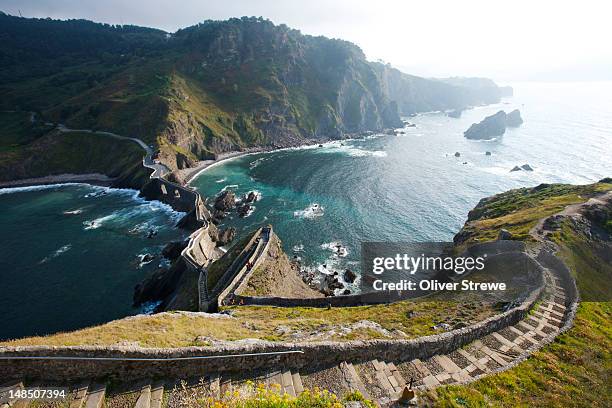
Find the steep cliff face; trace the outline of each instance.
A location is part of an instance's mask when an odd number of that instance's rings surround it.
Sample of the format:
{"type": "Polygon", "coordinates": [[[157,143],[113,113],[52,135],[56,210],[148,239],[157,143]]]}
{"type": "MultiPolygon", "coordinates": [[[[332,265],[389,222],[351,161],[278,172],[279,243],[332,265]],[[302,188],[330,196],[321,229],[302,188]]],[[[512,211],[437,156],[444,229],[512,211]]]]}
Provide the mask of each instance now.
{"type": "Polygon", "coordinates": [[[470,106],[495,103],[499,102],[502,95],[500,88],[491,80],[483,78],[462,78],[428,79],[406,74],[390,66],[377,63],[371,63],[381,79],[385,91],[389,98],[397,103],[400,114],[407,115],[419,112],[451,110],[460,110],[470,106]]]}
{"type": "Polygon", "coordinates": [[[131,26],[113,26],[80,20],[63,21],[19,18],[0,14],[0,86],[2,110],[34,111],[42,121],[65,124],[72,128],[104,130],[139,138],[158,148],[158,159],[173,170],[189,167],[199,160],[212,158],[219,153],[256,146],[273,147],[295,146],[310,141],[341,138],[348,134],[401,126],[400,114],[460,107],[496,101],[495,84],[481,80],[430,80],[407,75],[387,66],[367,61],[359,47],[346,41],[303,35],[298,31],[260,18],[246,18],[206,22],[169,34],[160,31],[131,26]]]}

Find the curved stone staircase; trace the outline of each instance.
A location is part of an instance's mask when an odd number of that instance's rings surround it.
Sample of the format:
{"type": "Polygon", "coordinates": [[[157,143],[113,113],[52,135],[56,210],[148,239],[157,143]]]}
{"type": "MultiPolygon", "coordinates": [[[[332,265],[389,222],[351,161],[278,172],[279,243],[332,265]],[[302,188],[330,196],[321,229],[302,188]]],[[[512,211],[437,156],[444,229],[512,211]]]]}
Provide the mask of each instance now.
{"type": "MultiPolygon", "coordinates": [[[[199,399],[208,397],[219,398],[228,392],[248,393],[252,383],[262,383],[270,386],[281,392],[295,396],[306,388],[326,389],[340,396],[356,390],[383,407],[393,404],[407,386],[417,389],[433,388],[441,385],[466,383],[488,375],[508,369],[526,358],[534,351],[551,341],[565,328],[570,327],[572,315],[568,312],[577,301],[568,296],[566,288],[569,282],[551,269],[544,267],[545,289],[540,301],[525,318],[517,323],[487,335],[461,348],[423,360],[417,358],[409,361],[388,361],[376,360],[355,362],[344,361],[335,366],[320,368],[313,361],[313,369],[307,367],[298,371],[280,367],[266,371],[249,371],[247,367],[241,372],[206,373],[200,378],[137,381],[130,383],[108,385],[93,379],[83,383],[73,384],[69,398],[60,405],[75,408],[125,407],[148,408],[191,406],[199,399]]],[[[0,394],[10,388],[34,387],[42,384],[20,381],[0,385],[0,394]]],[[[22,400],[2,404],[0,408],[16,407],[26,408],[30,401],[22,400]]],[[[57,403],[42,403],[38,400],[36,406],[58,406],[57,403]]]]}

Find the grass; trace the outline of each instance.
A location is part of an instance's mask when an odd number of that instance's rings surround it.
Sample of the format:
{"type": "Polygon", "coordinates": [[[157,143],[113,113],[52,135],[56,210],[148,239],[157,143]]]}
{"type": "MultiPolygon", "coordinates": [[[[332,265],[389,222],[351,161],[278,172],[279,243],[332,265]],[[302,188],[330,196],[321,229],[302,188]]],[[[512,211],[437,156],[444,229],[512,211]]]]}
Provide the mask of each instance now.
{"type": "Polygon", "coordinates": [[[430,392],[424,397],[436,406],[445,407],[605,407],[612,406],[612,389],[610,378],[612,367],[612,331],[610,325],[612,307],[611,303],[581,303],[572,329],[557,338],[555,342],[536,353],[528,360],[512,369],[497,375],[487,377],[469,385],[442,387],[430,392]]]}
{"type": "Polygon", "coordinates": [[[253,235],[254,234],[247,234],[242,238],[233,244],[229,250],[219,259],[213,263],[208,268],[208,272],[207,281],[209,290],[212,290],[236,258],[249,242],[253,235]]]}
{"type": "Polygon", "coordinates": [[[0,152],[0,178],[8,180],[68,173],[78,174],[85,173],[100,173],[115,177],[142,173],[142,167],[141,163],[144,153],[141,147],[132,142],[89,133],[68,133],[52,132],[41,137],[17,150],[0,152]]]}
{"type": "MultiPolygon", "coordinates": [[[[532,355],[528,360],[505,372],[484,378],[468,385],[442,387],[426,393],[422,398],[429,404],[444,407],[535,407],[612,407],[612,383],[610,379],[612,372],[612,302],[583,302],[579,304],[573,327],[550,344],[532,355]]],[[[600,258],[596,242],[567,220],[559,231],[552,236],[561,248],[559,254],[569,267],[576,280],[582,299],[610,300],[609,282],[612,277],[611,265],[600,258]]],[[[576,192],[564,187],[557,201],[552,197],[541,198],[540,202],[548,203],[571,202],[576,192]]],[[[611,186],[600,184],[586,186],[586,191],[604,191],[611,186]]],[[[536,209],[537,213],[546,213],[553,208],[545,204],[543,209],[536,209]]],[[[585,193],[584,187],[577,187],[585,193]]],[[[515,214],[523,211],[518,209],[515,214]]]]}
{"type": "Polygon", "coordinates": [[[37,122],[32,122],[30,112],[17,112],[5,111],[0,113],[0,153],[14,151],[27,144],[39,138],[50,129],[50,126],[43,125],[37,122]]]}
{"type": "Polygon", "coordinates": [[[597,193],[612,190],[612,184],[606,183],[593,183],[595,184],[577,186],[558,184],[540,186],[533,188],[524,188],[512,190],[492,197],[479,204],[470,214],[464,230],[468,237],[463,244],[468,244],[473,242],[494,240],[502,228],[512,233],[513,239],[530,241],[529,232],[537,223],[541,219],[562,211],[566,206],[587,201],[589,197],[597,193]]]}
{"type": "Polygon", "coordinates": [[[330,392],[316,388],[312,390],[306,389],[297,396],[292,396],[287,393],[281,393],[280,384],[274,384],[267,386],[261,383],[255,384],[249,381],[239,391],[227,392],[219,398],[198,394],[196,390],[191,390],[184,386],[179,389],[181,394],[177,402],[180,406],[211,408],[307,408],[340,408],[351,402],[358,402],[363,408],[374,408],[375,404],[371,401],[364,398],[362,394],[358,392],[347,393],[342,399],[330,392]]]}
{"type": "MultiPolygon", "coordinates": [[[[434,334],[433,325],[442,321],[478,321],[493,314],[494,310],[490,306],[433,301],[429,302],[400,302],[388,305],[380,305],[345,308],[285,308],[257,306],[242,307],[238,306],[224,308],[233,316],[216,318],[206,314],[173,312],[116,320],[102,325],[69,332],[2,342],[1,346],[34,345],[64,346],[73,345],[109,345],[138,343],[141,347],[162,347],[209,346],[211,339],[231,341],[248,338],[258,338],[271,341],[295,341],[291,333],[327,332],[336,329],[327,339],[346,340],[386,338],[381,332],[366,328],[354,330],[346,336],[338,332],[337,328],[364,320],[376,322],[388,331],[401,330],[409,338],[434,334]],[[279,325],[289,329],[288,333],[278,332],[279,325]]],[[[396,334],[396,338],[405,338],[396,334]]]]}

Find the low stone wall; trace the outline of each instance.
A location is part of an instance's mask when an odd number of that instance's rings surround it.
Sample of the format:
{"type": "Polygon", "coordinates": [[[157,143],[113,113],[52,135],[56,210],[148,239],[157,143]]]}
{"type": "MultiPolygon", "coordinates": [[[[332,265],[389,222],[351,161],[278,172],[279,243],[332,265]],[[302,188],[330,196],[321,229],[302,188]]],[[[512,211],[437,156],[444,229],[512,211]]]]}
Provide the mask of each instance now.
{"type": "Polygon", "coordinates": [[[523,319],[538,299],[543,289],[543,278],[539,286],[517,307],[468,327],[436,335],[422,337],[411,340],[377,340],[338,342],[282,343],[260,342],[253,344],[238,344],[234,346],[205,348],[195,347],[172,349],[154,349],[99,347],[10,347],[0,349],[0,378],[7,379],[21,378],[64,381],[72,381],[85,378],[132,379],[157,377],[178,378],[201,376],[214,372],[241,371],[283,367],[298,370],[304,367],[326,367],[336,365],[343,361],[361,362],[376,359],[398,362],[417,358],[426,359],[437,354],[445,354],[488,334],[514,324],[523,319]],[[52,357],[97,357],[118,359],[113,361],[21,359],[4,359],[11,356],[52,357]],[[272,353],[297,350],[302,353],[284,354],[243,355],[257,353],[272,353]],[[157,359],[146,361],[121,361],[126,358],[157,359]],[[197,359],[185,360],[166,360],[166,359],[202,357],[197,359]]]}
{"type": "MultiPolygon", "coordinates": [[[[256,258],[258,253],[262,253],[268,248],[269,240],[266,243],[263,249],[260,249],[261,241],[253,248],[254,243],[261,235],[264,229],[260,227],[238,255],[231,265],[213,288],[208,288],[207,282],[208,278],[205,268],[203,269],[199,279],[200,297],[200,311],[209,312],[217,311],[220,305],[229,297],[231,297],[235,290],[249,272],[254,270],[261,260],[256,258]],[[247,262],[252,264],[251,270],[246,268],[247,262]],[[238,265],[243,265],[240,269],[235,270],[238,265]]],[[[272,228],[268,225],[268,233],[272,235],[272,228]]]]}

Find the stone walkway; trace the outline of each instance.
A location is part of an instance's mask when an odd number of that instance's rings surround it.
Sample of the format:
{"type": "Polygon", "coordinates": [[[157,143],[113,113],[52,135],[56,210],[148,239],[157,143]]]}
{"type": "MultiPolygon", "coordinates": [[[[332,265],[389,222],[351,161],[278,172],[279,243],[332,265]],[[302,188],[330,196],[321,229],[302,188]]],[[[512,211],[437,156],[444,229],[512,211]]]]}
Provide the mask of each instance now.
{"type": "MultiPolygon", "coordinates": [[[[105,384],[92,381],[74,385],[68,401],[63,405],[72,408],[101,408],[104,404],[107,408],[131,406],[138,408],[151,408],[192,406],[197,399],[209,397],[219,398],[228,393],[249,393],[249,383],[263,383],[281,392],[296,396],[306,388],[327,389],[341,396],[353,391],[358,391],[381,406],[391,406],[411,382],[414,389],[426,389],[444,385],[465,383],[506,369],[525,358],[551,338],[557,335],[566,318],[566,293],[559,278],[550,271],[545,269],[545,291],[539,304],[520,322],[483,337],[448,354],[434,356],[425,360],[416,359],[409,361],[398,362],[374,360],[357,363],[346,361],[337,366],[321,369],[306,369],[298,371],[281,368],[266,372],[250,372],[245,368],[245,373],[212,373],[201,378],[166,381],[147,381],[109,390],[105,384]]],[[[25,387],[22,381],[0,385],[0,392],[25,387]]],[[[0,408],[18,407],[23,408],[29,406],[26,400],[0,404],[0,408]]],[[[37,407],[50,407],[58,405],[37,403],[37,407]]]]}

